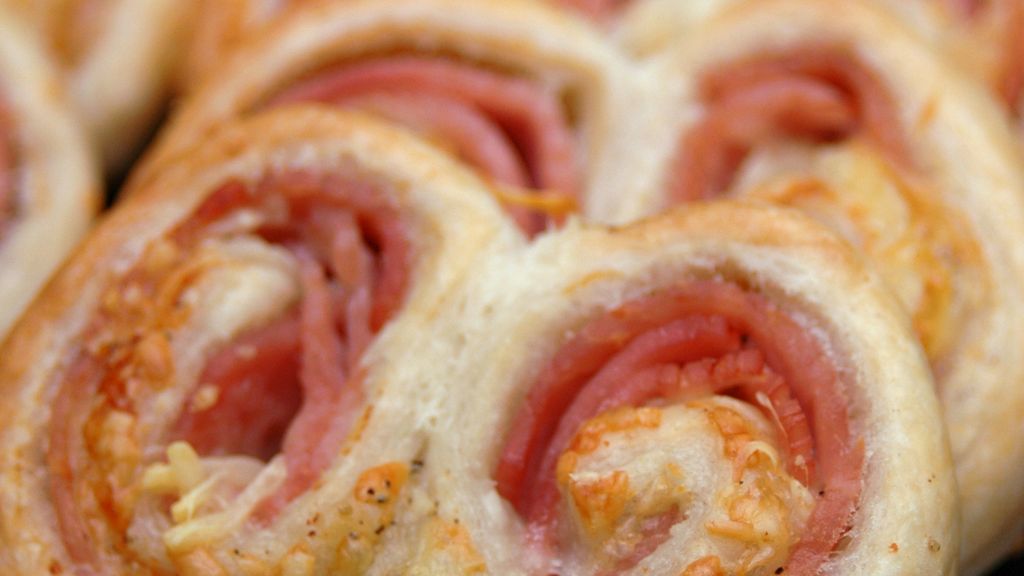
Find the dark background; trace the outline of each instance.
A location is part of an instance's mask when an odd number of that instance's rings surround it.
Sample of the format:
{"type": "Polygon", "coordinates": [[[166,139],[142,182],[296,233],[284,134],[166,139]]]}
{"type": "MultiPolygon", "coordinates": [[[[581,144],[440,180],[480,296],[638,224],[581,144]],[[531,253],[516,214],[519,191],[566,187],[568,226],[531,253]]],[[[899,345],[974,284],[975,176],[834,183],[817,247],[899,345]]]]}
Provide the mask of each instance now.
{"type": "Polygon", "coordinates": [[[1020,576],[1024,575],[1024,555],[1019,555],[1004,564],[992,573],[991,576],[1020,576]]]}

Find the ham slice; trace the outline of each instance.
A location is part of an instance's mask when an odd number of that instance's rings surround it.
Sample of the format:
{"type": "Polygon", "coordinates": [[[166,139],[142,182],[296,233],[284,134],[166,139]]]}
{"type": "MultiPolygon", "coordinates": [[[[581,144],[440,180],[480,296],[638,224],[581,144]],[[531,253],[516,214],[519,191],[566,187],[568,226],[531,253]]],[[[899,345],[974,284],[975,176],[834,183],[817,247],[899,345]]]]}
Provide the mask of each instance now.
{"type": "Polygon", "coordinates": [[[555,356],[528,393],[522,409],[515,416],[494,475],[499,493],[511,503],[527,523],[531,537],[549,550],[558,545],[560,496],[555,481],[555,465],[583,421],[619,406],[639,406],[656,399],[676,400],[711,394],[731,394],[743,399],[767,398],[772,415],[788,445],[788,468],[795,478],[820,493],[806,529],[793,550],[786,574],[812,574],[827,558],[849,526],[861,489],[862,446],[851,432],[845,395],[836,370],[816,342],[804,329],[764,299],[732,285],[716,282],[698,282],[631,302],[586,324],[555,356]]]}
{"type": "MultiPolygon", "coordinates": [[[[292,251],[298,259],[303,293],[299,306],[279,319],[240,336],[210,357],[192,398],[167,436],[188,441],[202,455],[246,455],[266,460],[282,452],[288,472],[284,486],[258,509],[259,519],[269,522],[282,506],[309,488],[329,465],[357,417],[364,400],[359,363],[373,337],[401,307],[407,287],[411,253],[407,229],[401,215],[385,191],[357,177],[292,172],[269,175],[254,188],[232,181],[217,190],[167,237],[185,254],[210,234],[215,225],[242,208],[263,212],[266,223],[255,233],[292,251]]],[[[107,350],[81,350],[67,373],[53,409],[48,463],[54,478],[50,488],[64,541],[83,575],[100,566],[91,518],[104,518],[122,534],[125,520],[117,515],[111,491],[105,488],[104,462],[93,457],[96,449],[81,432],[86,419],[100,421],[108,409],[132,412],[136,401],[123,379],[131,357],[105,357],[107,350]]],[[[137,286],[157,287],[161,277],[150,277],[142,265],[127,276],[137,286]]],[[[92,330],[99,330],[113,319],[100,315],[92,330]]]]}
{"type": "Polygon", "coordinates": [[[10,135],[13,131],[10,125],[9,112],[2,102],[0,102],[0,240],[2,240],[10,227],[15,214],[16,204],[16,190],[13,182],[15,163],[13,144],[10,140],[10,135]]]}
{"type": "Polygon", "coordinates": [[[882,80],[855,56],[840,48],[811,46],[776,55],[756,57],[712,70],[703,76],[700,87],[705,107],[705,115],[682,139],[668,192],[671,202],[684,202],[714,197],[726,191],[746,156],[755,148],[781,138],[794,138],[820,142],[836,141],[858,134],[875,144],[894,165],[905,168],[912,167],[912,156],[901,132],[897,109],[882,80]]]}
{"type": "Polygon", "coordinates": [[[556,0],[555,3],[564,7],[575,11],[596,22],[603,23],[611,22],[615,16],[623,11],[634,0],[556,0]]]}
{"type": "Polygon", "coordinates": [[[50,496],[56,511],[59,529],[70,559],[75,565],[74,574],[84,576],[99,574],[99,548],[93,545],[95,541],[88,524],[88,515],[82,513],[83,506],[100,511],[100,517],[110,522],[116,520],[109,517],[110,507],[96,497],[104,492],[77,488],[86,477],[95,482],[95,474],[89,474],[89,454],[81,435],[73,432],[84,424],[85,412],[83,408],[88,406],[92,395],[100,386],[105,371],[94,358],[83,352],[73,360],[67,373],[66,384],[55,397],[50,428],[47,464],[50,470],[50,496]]]}
{"type": "MultiPolygon", "coordinates": [[[[246,334],[218,353],[209,361],[200,379],[202,386],[216,386],[216,398],[212,407],[205,409],[189,409],[184,412],[173,435],[185,439],[202,455],[247,455],[267,461],[281,450],[284,433],[298,411],[303,399],[299,374],[302,345],[298,320],[292,315],[246,334]]],[[[193,397],[191,405],[195,407],[197,398],[193,397]]]]}
{"type": "Polygon", "coordinates": [[[1024,104],[1024,3],[1014,1],[1010,8],[1010,13],[1006,18],[1007,32],[1004,49],[1004,68],[999,81],[1000,94],[1008,105],[1013,113],[1019,116],[1024,112],[1021,108],[1024,104]]]}
{"type": "MultiPolygon", "coordinates": [[[[396,311],[404,295],[407,278],[408,241],[394,208],[381,201],[382,194],[361,182],[323,178],[310,174],[290,174],[271,177],[260,184],[266,196],[278,193],[288,199],[290,220],[264,229],[265,237],[290,247],[299,257],[304,295],[298,320],[286,320],[279,329],[289,333],[255,349],[255,357],[275,358],[274,365],[255,366],[236,354],[231,377],[202,379],[229,390],[245,380],[269,373],[287,374],[298,365],[298,377],[276,379],[270,384],[289,388],[301,398],[300,407],[288,423],[280,443],[288,469],[288,478],[281,492],[261,510],[261,517],[270,518],[280,507],[307,489],[330,463],[351,426],[363,399],[358,363],[374,335],[396,311]],[[324,190],[336,192],[326,196],[324,190]]],[[[245,410],[248,400],[241,403],[219,402],[210,417],[218,421],[236,420],[245,410]]],[[[276,423],[276,410],[248,422],[276,423]]],[[[193,440],[202,430],[186,427],[180,433],[193,440]]],[[[222,446],[219,451],[234,450],[236,446],[222,446]]]]}
{"type": "MultiPolygon", "coordinates": [[[[272,106],[301,102],[316,102],[365,110],[402,124],[451,151],[461,159],[502,184],[534,190],[537,194],[576,199],[582,186],[573,133],[557,93],[528,80],[437,57],[413,56],[396,56],[343,65],[324,71],[287,89],[268,103],[272,106]]],[[[526,233],[534,234],[544,229],[545,219],[534,211],[514,207],[509,210],[526,233]]]]}

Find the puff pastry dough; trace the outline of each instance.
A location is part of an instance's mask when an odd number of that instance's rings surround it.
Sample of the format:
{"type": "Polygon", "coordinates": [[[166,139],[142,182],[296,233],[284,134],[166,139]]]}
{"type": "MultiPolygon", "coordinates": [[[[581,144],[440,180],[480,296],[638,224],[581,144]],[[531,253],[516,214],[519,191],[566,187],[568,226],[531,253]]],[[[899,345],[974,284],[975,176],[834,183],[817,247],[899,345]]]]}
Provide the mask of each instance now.
{"type": "Polygon", "coordinates": [[[26,36],[18,22],[0,8],[0,341],[50,275],[89,227],[98,205],[98,185],[94,167],[83,136],[59,87],[59,80],[33,39],[26,36]]]}
{"type": "Polygon", "coordinates": [[[178,46],[183,38],[183,19],[189,11],[193,0],[0,0],[5,5],[26,19],[42,37],[56,63],[63,69],[72,98],[86,127],[108,170],[123,169],[145,137],[149,135],[167,97],[178,46]]]}
{"type": "Polygon", "coordinates": [[[466,291],[466,303],[438,321],[460,332],[448,345],[455,359],[422,371],[422,382],[449,395],[443,404],[427,404],[434,415],[420,479],[433,506],[411,507],[398,522],[416,524],[415,538],[387,541],[370,573],[459,574],[720,574],[819,574],[946,574],[955,571],[956,551],[954,480],[926,364],[895,301],[844,243],[798,214],[765,206],[721,204],[699,206],[615,230],[576,226],[538,240],[527,251],[473,279],[466,291]]]}
{"type": "Polygon", "coordinates": [[[292,109],[261,114],[223,131],[124,201],[91,236],[14,333],[0,360],[0,422],[0,570],[5,574],[203,574],[259,570],[299,575],[315,563],[319,572],[356,573],[372,560],[374,545],[390,524],[422,441],[414,434],[401,433],[419,406],[402,394],[415,386],[416,357],[431,348],[431,333],[421,330],[462,279],[484,267],[484,257],[524,241],[480,183],[448,159],[405,135],[363,118],[316,110],[292,109]]]}
{"type": "Polygon", "coordinates": [[[573,207],[587,185],[590,163],[604,145],[607,117],[624,64],[590,27],[536,2],[486,0],[400,0],[392,2],[363,1],[314,3],[289,13],[267,31],[225,62],[174,119],[136,179],[143,180],[151,167],[185,151],[213,127],[263,108],[309,101],[370,111],[415,131],[502,184],[510,201],[520,207],[512,212],[525,230],[534,234],[573,207]],[[554,218],[538,217],[537,208],[554,218]]]}
{"type": "Polygon", "coordinates": [[[646,70],[651,79],[649,113],[623,120],[635,139],[647,143],[642,154],[602,164],[605,176],[594,179],[607,184],[588,200],[592,217],[621,223],[676,203],[725,195],[750,196],[802,209],[833,227],[866,253],[911,313],[934,370],[952,442],[965,518],[963,568],[972,573],[995,561],[1019,536],[1024,510],[1024,366],[1017,351],[1024,343],[1024,292],[1024,164],[1007,121],[979,84],[936,58],[903,20],[873,3],[785,0],[735,2],[711,15],[674,44],[650,55],[646,70]],[[624,195],[619,174],[630,174],[637,193],[624,195]]]}

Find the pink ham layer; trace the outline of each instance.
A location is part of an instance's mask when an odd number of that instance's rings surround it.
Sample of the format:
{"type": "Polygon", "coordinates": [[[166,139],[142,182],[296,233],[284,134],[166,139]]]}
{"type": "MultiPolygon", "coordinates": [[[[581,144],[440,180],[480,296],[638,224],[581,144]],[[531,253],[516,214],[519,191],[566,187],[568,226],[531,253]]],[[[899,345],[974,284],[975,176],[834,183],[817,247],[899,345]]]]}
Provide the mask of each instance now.
{"type": "Polygon", "coordinates": [[[881,79],[851,53],[836,47],[806,46],[783,54],[755,57],[712,70],[704,75],[700,86],[705,105],[704,117],[683,137],[667,191],[669,202],[675,203],[715,197],[728,188],[747,155],[758,146],[784,137],[820,142],[837,141],[858,133],[872,142],[897,166],[907,168],[912,166],[912,156],[904,139],[896,106],[881,79]]]}
{"type": "MultiPolygon", "coordinates": [[[[242,207],[259,210],[268,216],[268,223],[258,232],[267,240],[289,249],[299,260],[303,296],[298,308],[276,321],[241,336],[211,357],[198,383],[218,388],[217,402],[207,410],[196,412],[184,408],[168,439],[187,439],[203,455],[243,454],[266,459],[281,451],[288,469],[284,486],[258,508],[258,518],[270,522],[280,508],[309,488],[333,460],[365,402],[359,360],[374,336],[399,309],[407,289],[411,252],[407,229],[396,206],[381,190],[354,177],[293,172],[266,177],[253,191],[238,183],[230,183],[217,190],[169,236],[185,250],[195,246],[216,223],[242,207]]],[[[103,489],[87,483],[90,450],[82,432],[93,406],[105,405],[131,411],[135,403],[127,394],[119,367],[80,349],[59,389],[51,421],[48,460],[51,473],[51,492],[63,540],[79,574],[101,573],[107,564],[90,531],[97,517],[105,515],[112,530],[122,529],[103,489]]]]}
{"type": "MultiPolygon", "coordinates": [[[[401,124],[452,150],[458,157],[500,183],[533,190],[542,195],[577,198],[582,186],[574,137],[557,94],[530,81],[437,57],[413,56],[394,56],[342,65],[322,72],[289,88],[270,101],[271,106],[302,102],[318,102],[366,110],[401,124]]],[[[512,207],[509,211],[524,231],[532,235],[544,229],[547,224],[543,216],[524,208],[512,207]]]]}
{"type": "Polygon", "coordinates": [[[17,197],[14,183],[15,153],[11,136],[13,132],[12,120],[8,108],[0,100],[0,242],[4,239],[12,224],[15,216],[17,197]]]}
{"type": "MultiPolygon", "coordinates": [[[[515,416],[494,475],[499,493],[512,503],[529,527],[531,539],[549,553],[557,553],[561,508],[554,467],[584,421],[618,406],[639,406],[656,399],[677,401],[715,394],[730,394],[753,403],[761,392],[771,405],[770,414],[787,443],[789,470],[802,483],[819,491],[815,507],[786,567],[786,574],[812,574],[826,560],[850,525],[861,491],[862,443],[850,431],[846,396],[835,369],[816,342],[806,331],[761,297],[724,282],[698,282],[631,302],[587,323],[556,355],[531,388],[522,407],[515,416]]],[[[652,551],[645,548],[642,555],[634,555],[624,570],[652,551]]]]}
{"type": "Polygon", "coordinates": [[[554,0],[554,3],[568,9],[573,10],[593,21],[606,24],[611,22],[615,16],[627,7],[634,0],[554,0]]]}

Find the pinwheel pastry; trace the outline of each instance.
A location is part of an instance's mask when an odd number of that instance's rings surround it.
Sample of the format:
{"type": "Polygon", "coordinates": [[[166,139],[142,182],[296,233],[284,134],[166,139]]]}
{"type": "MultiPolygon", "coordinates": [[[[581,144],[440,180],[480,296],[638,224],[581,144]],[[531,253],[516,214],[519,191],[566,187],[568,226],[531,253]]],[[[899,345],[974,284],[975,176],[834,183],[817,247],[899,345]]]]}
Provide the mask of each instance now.
{"type": "Polygon", "coordinates": [[[0,341],[49,276],[88,228],[98,204],[98,186],[86,143],[59,88],[58,79],[32,38],[26,36],[12,17],[0,8],[0,341]]]}
{"type": "Polygon", "coordinates": [[[485,256],[524,241],[476,177],[413,137],[369,120],[321,110],[290,109],[255,116],[218,134],[125,199],[87,240],[18,326],[0,357],[0,570],[4,574],[313,574],[304,568],[316,563],[318,573],[357,573],[388,524],[415,457],[416,435],[402,433],[418,412],[415,397],[396,397],[388,387],[405,385],[433,341],[425,327],[459,281],[483,268],[485,256]]]}
{"type": "Polygon", "coordinates": [[[308,102],[364,110],[405,126],[444,148],[502,186],[507,202],[523,208],[542,209],[549,219],[518,209],[515,214],[523,229],[534,234],[571,209],[587,185],[588,166],[604,144],[608,111],[612,106],[623,64],[592,28],[540,3],[498,0],[360,0],[314,3],[289,13],[217,69],[171,124],[134,180],[144,180],[160,162],[186,152],[213,127],[266,108],[308,102]]]}
{"type": "Polygon", "coordinates": [[[0,0],[0,5],[6,5],[28,21],[44,39],[54,60],[63,69],[72,99],[78,107],[81,119],[108,169],[122,169],[144,137],[150,133],[167,94],[177,46],[182,39],[182,21],[193,0],[0,0]]]}
{"type": "Polygon", "coordinates": [[[620,223],[673,205],[722,196],[748,196],[800,208],[833,227],[867,255],[909,311],[933,368],[951,438],[965,520],[963,566],[970,573],[997,559],[1018,536],[1024,513],[1024,357],[1019,352],[1024,346],[1024,167],[1007,120],[981,86],[936,59],[901,20],[871,3],[786,0],[736,2],[691,30],[687,37],[650,60],[660,91],[651,93],[646,114],[632,117],[630,131],[646,123],[643,153],[602,164],[605,174],[594,179],[611,185],[595,190],[588,204],[592,217],[620,223]],[[621,173],[632,174],[636,193],[622,194],[621,173]]]}
{"type": "Polygon", "coordinates": [[[428,404],[433,421],[416,481],[424,485],[426,504],[411,504],[396,517],[404,537],[383,541],[371,574],[798,574],[951,574],[956,561],[955,483],[927,364],[896,301],[845,243],[797,212],[765,206],[722,203],[695,207],[614,231],[573,226],[538,240],[512,262],[494,264],[465,288],[466,303],[439,317],[437,335],[456,330],[444,358],[421,367],[421,384],[449,395],[442,405],[428,404]]]}

